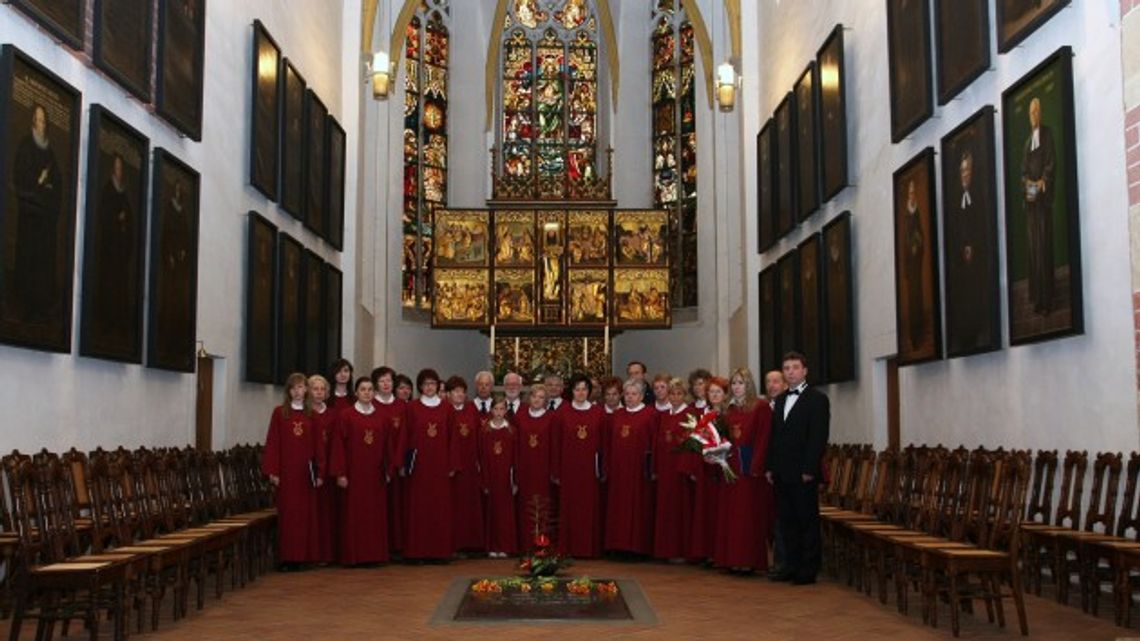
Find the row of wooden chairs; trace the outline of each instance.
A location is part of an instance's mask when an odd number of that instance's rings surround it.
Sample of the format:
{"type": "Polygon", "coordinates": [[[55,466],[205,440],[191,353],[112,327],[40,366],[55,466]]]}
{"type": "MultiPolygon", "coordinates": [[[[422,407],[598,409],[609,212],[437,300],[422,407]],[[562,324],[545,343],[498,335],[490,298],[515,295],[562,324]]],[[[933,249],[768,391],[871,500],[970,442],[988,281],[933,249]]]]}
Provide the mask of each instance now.
{"type": "Polygon", "coordinates": [[[952,632],[959,636],[961,610],[972,612],[976,600],[984,604],[989,620],[1005,627],[1004,599],[1013,600],[1021,634],[1029,634],[1018,567],[1020,530],[1031,467],[1029,452],[916,446],[879,452],[867,445],[830,446],[825,461],[832,478],[822,490],[821,518],[828,569],[835,575],[839,567],[848,567],[848,581],[869,594],[876,584],[881,602],[887,603],[888,585],[893,580],[899,612],[907,612],[911,591],[921,595],[923,621],[937,627],[940,602],[949,604],[952,632]]]}
{"type": "Polygon", "coordinates": [[[115,639],[126,639],[130,609],[135,609],[138,631],[143,631],[146,603],[149,599],[151,628],[157,629],[161,605],[168,591],[172,594],[172,615],[176,620],[187,613],[191,581],[196,585],[198,609],[203,608],[208,577],[214,575],[216,596],[221,597],[227,573],[234,587],[250,582],[272,562],[275,520],[271,490],[260,473],[261,447],[239,446],[223,452],[202,452],[189,448],[96,450],[87,455],[74,449],[62,455],[45,450],[30,456],[14,451],[0,460],[0,522],[8,589],[12,603],[10,641],[17,641],[25,619],[37,619],[37,639],[51,639],[56,623],[62,623],[64,636],[71,621],[82,620],[92,640],[98,637],[101,614],[107,612],[115,639]]]}

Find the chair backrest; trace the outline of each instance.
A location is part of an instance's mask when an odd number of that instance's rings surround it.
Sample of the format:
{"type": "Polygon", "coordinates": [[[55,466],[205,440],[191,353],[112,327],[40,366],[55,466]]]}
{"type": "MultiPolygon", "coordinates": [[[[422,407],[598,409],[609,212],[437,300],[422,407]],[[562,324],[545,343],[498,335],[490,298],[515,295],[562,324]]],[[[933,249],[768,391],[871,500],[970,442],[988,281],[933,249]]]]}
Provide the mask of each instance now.
{"type": "Polygon", "coordinates": [[[1037,522],[1049,524],[1052,508],[1054,485],[1058,463],[1058,450],[1039,450],[1033,464],[1033,476],[1025,518],[1026,522],[1037,522]]]}
{"type": "Polygon", "coordinates": [[[90,455],[89,462],[90,492],[92,508],[92,521],[93,525],[92,546],[96,553],[133,542],[132,517],[129,504],[125,497],[123,479],[123,469],[119,458],[99,448],[90,455]]]}
{"type": "Polygon", "coordinates": [[[981,511],[988,514],[981,531],[982,535],[978,543],[980,547],[998,551],[1008,552],[1012,558],[1018,558],[1020,526],[1025,509],[1025,500],[1030,477],[1030,459],[1026,452],[1016,452],[1006,460],[997,479],[998,490],[991,505],[981,511]]]}
{"type": "Polygon", "coordinates": [[[63,455],[62,460],[65,472],[72,486],[73,512],[76,518],[83,518],[91,515],[92,502],[88,485],[88,458],[86,454],[73,447],[63,455]]]}
{"type": "Polygon", "coordinates": [[[1138,501],[1137,492],[1138,478],[1140,478],[1140,453],[1134,451],[1130,455],[1129,460],[1126,466],[1124,494],[1120,511],[1120,515],[1116,525],[1116,533],[1117,537],[1136,539],[1140,538],[1140,501],[1138,501]]]}
{"type": "Polygon", "coordinates": [[[51,455],[42,457],[34,457],[31,466],[31,484],[38,514],[36,534],[40,540],[39,554],[41,563],[58,562],[82,552],[74,523],[71,482],[62,462],[58,456],[51,455]]]}
{"type": "Polygon", "coordinates": [[[1076,530],[1080,530],[1084,481],[1087,472],[1088,462],[1088,455],[1087,451],[1068,450],[1066,453],[1062,468],[1062,484],[1060,490],[1060,494],[1053,525],[1066,527],[1076,530]]]}
{"type": "Polygon", "coordinates": [[[1085,518],[1084,531],[1113,534],[1116,516],[1116,504],[1119,493],[1119,483],[1122,467],[1122,454],[1118,452],[1102,452],[1097,455],[1093,470],[1093,482],[1088,509],[1085,518]]]}

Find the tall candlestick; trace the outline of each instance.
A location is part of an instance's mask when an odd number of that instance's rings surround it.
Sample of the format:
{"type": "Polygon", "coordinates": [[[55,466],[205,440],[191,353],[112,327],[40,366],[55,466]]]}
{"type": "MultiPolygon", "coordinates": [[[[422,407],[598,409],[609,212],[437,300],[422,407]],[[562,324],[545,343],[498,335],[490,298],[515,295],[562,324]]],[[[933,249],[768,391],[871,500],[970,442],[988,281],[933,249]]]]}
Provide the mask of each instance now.
{"type": "Polygon", "coordinates": [[[490,355],[493,357],[495,354],[495,340],[496,328],[494,324],[490,325],[490,355]]]}
{"type": "Polygon", "coordinates": [[[583,367],[588,369],[589,365],[588,352],[588,337],[583,337],[583,367]]]}
{"type": "Polygon", "coordinates": [[[520,339],[516,335],[514,343],[514,364],[516,371],[519,366],[519,361],[520,339]]]}
{"type": "Polygon", "coordinates": [[[610,334],[609,329],[609,325],[607,324],[604,330],[604,354],[608,355],[609,353],[610,334]]]}

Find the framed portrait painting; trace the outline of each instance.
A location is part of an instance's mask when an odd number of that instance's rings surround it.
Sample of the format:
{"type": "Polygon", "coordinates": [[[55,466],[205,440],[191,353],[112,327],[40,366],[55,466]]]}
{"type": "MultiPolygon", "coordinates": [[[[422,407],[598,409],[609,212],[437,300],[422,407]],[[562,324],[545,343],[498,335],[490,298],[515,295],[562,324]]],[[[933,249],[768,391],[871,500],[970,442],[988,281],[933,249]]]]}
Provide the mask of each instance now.
{"type": "Polygon", "coordinates": [[[996,0],[996,8],[998,47],[1000,53],[1007,53],[1050,19],[1059,11],[1069,5],[1071,0],[996,0]]]}
{"type": "Polygon", "coordinates": [[[998,205],[993,106],[985,106],[944,137],[941,147],[943,241],[946,346],[948,356],[953,357],[1000,349],[1002,345],[997,221],[998,205]]]}
{"type": "Polygon", "coordinates": [[[938,267],[936,199],[934,149],[927,147],[893,174],[894,214],[897,357],[901,366],[942,358],[941,322],[938,267]]]}
{"type": "Polygon", "coordinates": [[[886,0],[888,20],[888,51],[891,127],[891,142],[896,143],[902,140],[930,117],[934,110],[931,72],[930,17],[928,0],[886,0]]]}
{"type": "Polygon", "coordinates": [[[150,74],[153,55],[152,44],[153,5],[149,2],[133,2],[121,0],[94,0],[94,39],[93,60],[96,65],[143,102],[148,103],[151,98],[150,74]]]}
{"type": "Polygon", "coordinates": [[[164,149],[158,147],[154,154],[151,197],[150,276],[146,363],[148,367],[186,372],[196,371],[196,332],[200,187],[200,175],[164,149]]]}
{"type": "Polygon", "coordinates": [[[258,213],[250,211],[248,215],[248,229],[246,263],[245,363],[245,381],[271,384],[276,381],[275,358],[276,354],[275,315],[274,307],[277,291],[277,228],[258,213]]]}
{"type": "Polygon", "coordinates": [[[776,194],[774,120],[770,117],[757,136],[757,235],[757,248],[759,252],[764,252],[776,243],[775,213],[778,204],[776,194]]]}
{"type": "Polygon", "coordinates": [[[816,384],[827,382],[826,363],[826,336],[824,322],[826,316],[822,272],[823,259],[821,235],[815,232],[797,246],[798,262],[798,283],[800,307],[799,321],[800,350],[808,360],[808,380],[816,384]]]}
{"type": "Polygon", "coordinates": [[[346,133],[337,120],[330,115],[326,126],[327,138],[326,146],[328,159],[327,174],[328,191],[327,202],[327,226],[324,232],[325,239],[338,251],[343,249],[345,210],[346,168],[346,133]]]}
{"type": "Polygon", "coordinates": [[[324,328],[326,361],[331,361],[343,356],[342,335],[343,291],[343,279],[342,272],[332,264],[325,262],[324,269],[325,282],[324,289],[326,299],[324,307],[325,319],[324,328]]]}
{"type": "Polygon", "coordinates": [[[935,39],[937,51],[937,83],[938,105],[946,104],[989,68],[990,61],[989,0],[935,0],[935,39]]]}
{"type": "Polygon", "coordinates": [[[832,31],[816,55],[816,66],[818,71],[820,124],[819,128],[820,182],[822,200],[826,202],[835,196],[848,185],[846,97],[845,62],[843,25],[839,24],[832,31]]]}
{"type": "Polygon", "coordinates": [[[285,232],[279,232],[278,238],[277,287],[276,307],[277,347],[277,367],[276,378],[278,384],[284,383],[289,374],[303,370],[303,360],[302,356],[303,340],[302,331],[305,319],[303,315],[304,275],[304,250],[301,243],[285,232]]]}
{"type": "Polygon", "coordinates": [[[146,200],[149,158],[149,140],[99,104],[91,107],[87,168],[87,182],[79,345],[80,355],[141,364],[143,355],[143,303],[147,218],[146,200]]]}
{"type": "Polygon", "coordinates": [[[827,339],[826,350],[826,373],[828,383],[839,383],[854,380],[856,375],[855,361],[854,296],[852,261],[852,247],[851,212],[843,212],[824,227],[822,234],[824,301],[827,339]]]}
{"type": "Polygon", "coordinates": [[[778,300],[777,345],[777,352],[781,355],[791,350],[802,351],[800,331],[800,313],[798,262],[798,252],[793,249],[781,257],[776,265],[776,295],[778,300]]]}
{"type": "Polygon", "coordinates": [[[0,237],[0,342],[54,352],[71,352],[74,239],[81,95],[78,91],[11,44],[0,47],[0,237]]]}
{"type": "Polygon", "coordinates": [[[250,164],[250,184],[272,201],[277,199],[278,152],[280,105],[280,49],[260,20],[255,20],[252,27],[253,39],[252,48],[251,83],[250,164]]]}
{"type": "Polygon", "coordinates": [[[1014,345],[1079,333],[1084,331],[1076,134],[1070,47],[1062,47],[1002,93],[1005,206],[1005,224],[1010,342],[1014,345]]]}
{"type": "Polygon", "coordinates": [[[776,265],[773,263],[760,272],[759,277],[760,360],[762,370],[779,369],[781,365],[781,356],[778,351],[777,342],[777,328],[779,321],[779,305],[777,293],[777,276],[776,265]]]}
{"type": "Polygon", "coordinates": [[[432,326],[437,327],[480,327],[489,324],[489,272],[485,269],[441,269],[435,269],[434,278],[435,293],[432,299],[432,326]]]}
{"type": "Polygon", "coordinates": [[[811,62],[798,79],[794,87],[796,114],[796,139],[795,146],[797,150],[796,179],[799,192],[797,202],[797,220],[803,221],[813,214],[819,207],[818,130],[818,109],[817,94],[818,82],[815,63],[811,62]]]}
{"type": "Polygon", "coordinates": [[[195,141],[201,141],[204,74],[205,24],[206,0],[159,0],[159,14],[158,45],[156,87],[156,111],[181,132],[195,141]]]}
{"type": "Polygon", "coordinates": [[[306,94],[305,109],[305,153],[304,162],[305,190],[304,225],[315,233],[323,236],[327,230],[327,214],[326,210],[327,196],[327,160],[325,155],[327,108],[311,88],[306,94]]]}
{"type": "Polygon", "coordinates": [[[325,346],[323,325],[325,320],[324,310],[325,296],[323,291],[324,281],[323,261],[317,253],[307,249],[304,254],[303,284],[303,313],[302,360],[305,373],[320,372],[328,364],[324,350],[325,346]]]}
{"type": "Polygon", "coordinates": [[[304,220],[305,186],[304,161],[305,157],[304,140],[305,125],[304,113],[306,86],[305,81],[288,58],[283,58],[281,63],[280,78],[281,87],[279,91],[280,107],[278,202],[284,210],[298,220],[304,220]]]}
{"type": "Polygon", "coordinates": [[[774,118],[776,130],[775,134],[776,210],[775,214],[776,238],[782,238],[794,229],[796,222],[798,188],[796,179],[798,158],[795,146],[796,116],[793,92],[789,92],[777,107],[774,118]]]}
{"type": "Polygon", "coordinates": [[[472,210],[447,210],[441,209],[435,211],[435,266],[440,267],[488,267],[490,256],[489,212],[472,210]]]}
{"type": "Polygon", "coordinates": [[[5,0],[27,15],[53,35],[75,50],[82,51],[84,47],[84,37],[86,0],[5,0]]]}

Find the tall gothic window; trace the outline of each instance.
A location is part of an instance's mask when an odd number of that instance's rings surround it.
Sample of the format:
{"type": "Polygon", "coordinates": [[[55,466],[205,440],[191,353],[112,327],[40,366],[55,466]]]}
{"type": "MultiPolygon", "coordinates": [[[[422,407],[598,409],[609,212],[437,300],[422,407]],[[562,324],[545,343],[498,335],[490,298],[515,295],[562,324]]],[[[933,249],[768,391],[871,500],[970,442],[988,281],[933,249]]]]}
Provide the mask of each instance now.
{"type": "Polygon", "coordinates": [[[430,268],[432,250],[433,211],[447,203],[447,156],[448,144],[447,121],[449,49],[449,0],[421,0],[415,15],[406,27],[404,134],[402,302],[407,307],[431,307],[430,268]]]}
{"type": "Polygon", "coordinates": [[[653,14],[654,28],[651,38],[652,64],[651,96],[652,100],[653,189],[655,206],[671,211],[672,262],[672,286],[671,299],[675,307],[692,307],[698,305],[697,272],[697,150],[695,96],[696,61],[693,27],[676,0],[656,0],[653,14]]]}
{"type": "Polygon", "coordinates": [[[598,71],[597,18],[593,3],[586,0],[512,0],[505,22],[502,55],[501,110],[502,174],[516,179],[534,181],[539,198],[572,197],[576,182],[596,177],[597,157],[598,71]]]}

